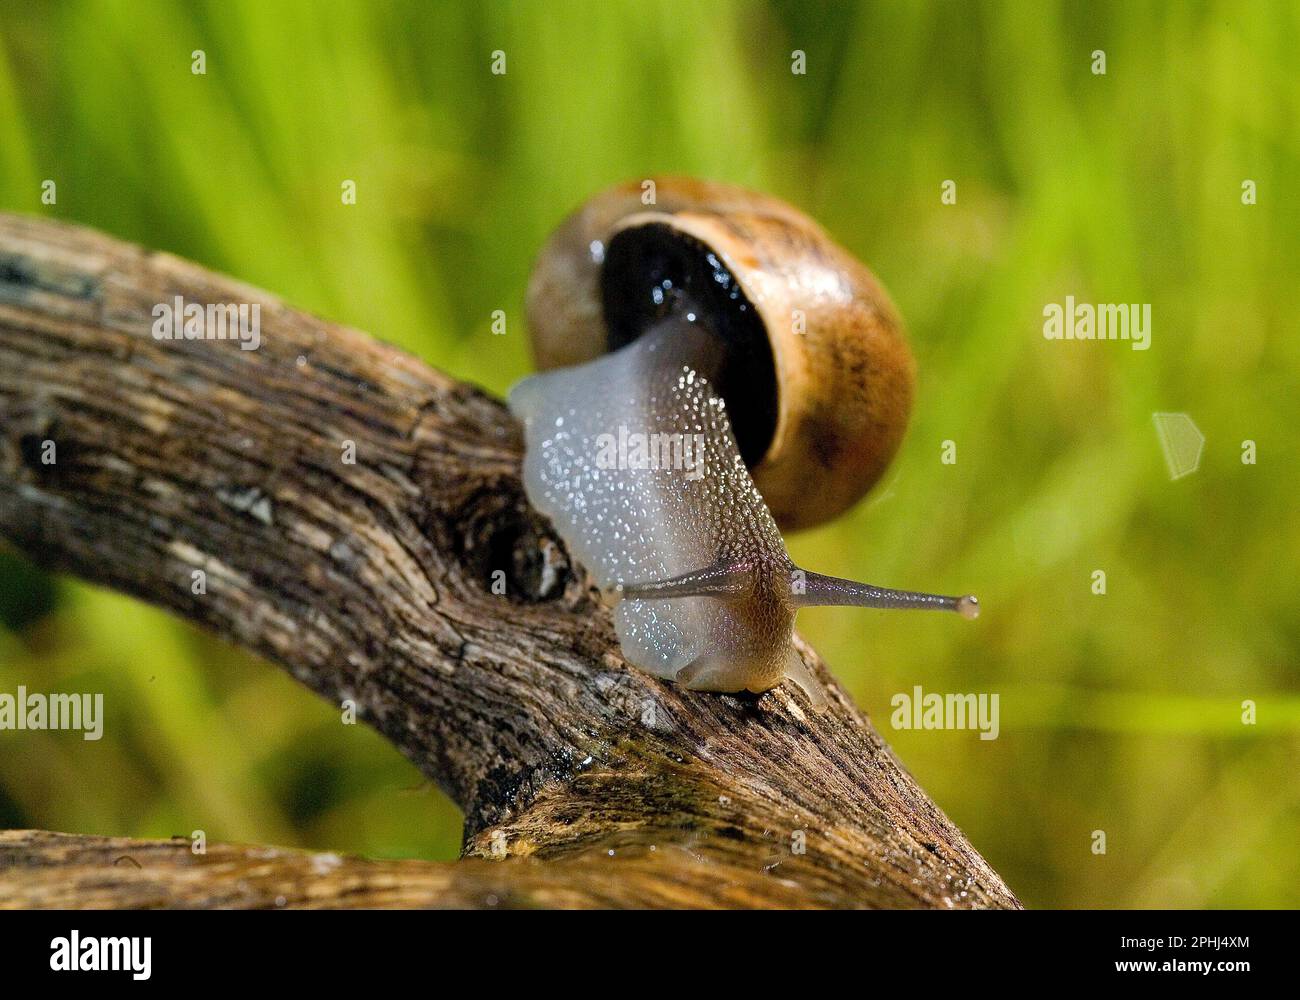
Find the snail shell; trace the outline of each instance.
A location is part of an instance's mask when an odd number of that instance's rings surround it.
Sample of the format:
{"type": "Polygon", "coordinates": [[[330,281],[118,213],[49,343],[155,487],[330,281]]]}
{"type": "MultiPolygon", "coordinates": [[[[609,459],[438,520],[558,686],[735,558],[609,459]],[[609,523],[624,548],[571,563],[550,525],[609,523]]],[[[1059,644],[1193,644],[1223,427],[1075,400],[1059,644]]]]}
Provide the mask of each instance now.
{"type": "Polygon", "coordinates": [[[792,531],[826,522],[851,506],[878,480],[899,446],[910,410],[916,370],[896,310],[874,275],[805,215],[777,199],[733,186],[666,176],[655,180],[655,206],[643,205],[641,181],[613,187],[591,198],[559,227],[543,249],[527,290],[527,312],[537,367],[544,370],[587,362],[635,339],[658,318],[651,294],[663,279],[692,286],[697,298],[712,298],[744,341],[743,364],[732,364],[716,386],[730,409],[732,426],[746,464],[779,526],[792,531]],[[707,294],[723,288],[728,297],[707,294]]]}

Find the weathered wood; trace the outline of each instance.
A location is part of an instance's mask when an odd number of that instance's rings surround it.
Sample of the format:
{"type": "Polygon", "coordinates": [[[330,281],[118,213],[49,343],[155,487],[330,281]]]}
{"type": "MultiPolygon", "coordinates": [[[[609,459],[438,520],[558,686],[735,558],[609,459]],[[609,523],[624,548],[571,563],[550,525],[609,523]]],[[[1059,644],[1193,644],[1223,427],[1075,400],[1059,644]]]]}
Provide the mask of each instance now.
{"type": "Polygon", "coordinates": [[[547,861],[511,857],[496,862],[473,857],[454,863],[366,860],[325,852],[312,853],[256,846],[209,845],[205,854],[193,854],[188,840],[136,840],[33,831],[0,831],[0,908],[348,908],[415,907],[509,909],[620,907],[628,906],[681,908],[775,906],[806,909],[817,902],[799,887],[773,878],[755,879],[752,866],[713,861],[682,847],[636,847],[613,856],[600,847],[547,861]]]}
{"type": "Polygon", "coordinates": [[[499,402],[368,336],[293,310],[270,296],[166,254],[151,253],[85,229],[24,217],[0,216],[0,535],[40,564],[113,587],[173,611],[277,663],[333,703],[346,699],[465,810],[465,860],[455,864],[344,860],[323,876],[309,856],[258,848],[212,847],[204,858],[176,845],[16,832],[0,840],[0,901],[5,905],[273,905],[279,895],[293,905],[486,905],[1019,906],[1014,896],[901,766],[809,648],[800,651],[827,688],[832,708],[818,716],[786,685],[755,699],[686,692],[628,667],[589,580],[521,494],[519,429],[499,402]],[[235,341],[155,340],[150,333],[155,303],[260,303],[261,345],[247,352],[235,341]],[[491,592],[494,570],[505,572],[507,595],[491,592]],[[190,590],[194,570],[206,573],[206,595],[190,590]],[[54,442],[56,462],[43,464],[46,441],[54,442]],[[342,461],[347,441],[355,444],[355,465],[342,461]]]}

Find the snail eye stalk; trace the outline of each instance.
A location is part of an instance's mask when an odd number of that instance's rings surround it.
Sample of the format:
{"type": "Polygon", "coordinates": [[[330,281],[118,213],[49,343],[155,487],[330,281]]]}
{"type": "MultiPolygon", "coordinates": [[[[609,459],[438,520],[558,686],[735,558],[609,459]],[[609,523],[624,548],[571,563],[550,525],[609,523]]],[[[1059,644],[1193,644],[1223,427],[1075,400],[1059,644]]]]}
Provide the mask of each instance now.
{"type": "Polygon", "coordinates": [[[916,610],[951,610],[970,620],[977,618],[980,610],[978,599],[973,595],[949,596],[885,588],[805,571],[801,571],[801,589],[793,595],[795,606],[802,607],[849,606],[869,608],[916,610]]]}

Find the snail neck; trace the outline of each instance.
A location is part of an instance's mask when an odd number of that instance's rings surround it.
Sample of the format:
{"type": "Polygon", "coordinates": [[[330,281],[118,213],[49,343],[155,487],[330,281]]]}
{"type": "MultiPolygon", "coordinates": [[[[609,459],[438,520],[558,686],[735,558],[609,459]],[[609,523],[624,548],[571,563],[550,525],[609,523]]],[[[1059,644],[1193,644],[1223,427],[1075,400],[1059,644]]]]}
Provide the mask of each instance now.
{"type": "Polygon", "coordinates": [[[601,294],[609,350],[616,351],[665,323],[704,325],[720,340],[726,352],[720,364],[707,365],[708,357],[700,357],[700,371],[707,374],[718,396],[726,402],[740,454],[747,467],[754,468],[765,455],[775,435],[778,419],[778,383],[771,335],[757,307],[722,257],[703,242],[671,225],[653,223],[621,231],[609,242],[601,275],[601,294]]]}
{"type": "Polygon", "coordinates": [[[730,356],[727,343],[711,325],[691,312],[669,314],[649,326],[635,344],[659,373],[671,373],[674,377],[685,368],[714,387],[715,393],[725,399],[717,384],[724,379],[730,356]]]}

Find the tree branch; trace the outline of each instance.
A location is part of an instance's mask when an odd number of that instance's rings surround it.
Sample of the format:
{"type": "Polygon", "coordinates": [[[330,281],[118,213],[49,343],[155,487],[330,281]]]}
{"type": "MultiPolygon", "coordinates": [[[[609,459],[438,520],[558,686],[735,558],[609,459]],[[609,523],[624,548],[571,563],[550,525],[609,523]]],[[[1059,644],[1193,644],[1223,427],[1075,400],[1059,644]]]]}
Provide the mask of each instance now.
{"type": "Polygon", "coordinates": [[[168,842],[128,842],[25,833],[0,839],[5,905],[265,905],[279,896],[300,905],[491,905],[487,897],[546,905],[1019,906],[1014,896],[906,772],[808,648],[800,652],[829,689],[832,707],[818,716],[786,686],[756,698],[690,693],[625,665],[605,609],[548,524],[526,504],[519,479],[520,431],[501,403],[364,334],[294,311],[270,296],[168,255],[148,252],[89,230],[0,214],[0,536],[37,561],[158,604],[282,665],[336,705],[346,699],[466,811],[466,857],[510,859],[454,863],[340,861],[326,879],[307,855],[223,846],[200,858],[168,842]],[[152,308],[180,296],[188,303],[259,303],[261,347],[243,351],[235,340],[154,340],[152,308]],[[193,571],[206,574],[206,594],[192,593],[193,571]],[[494,570],[505,573],[506,595],[491,591],[494,570]],[[261,873],[241,891],[243,869],[261,873]]]}

